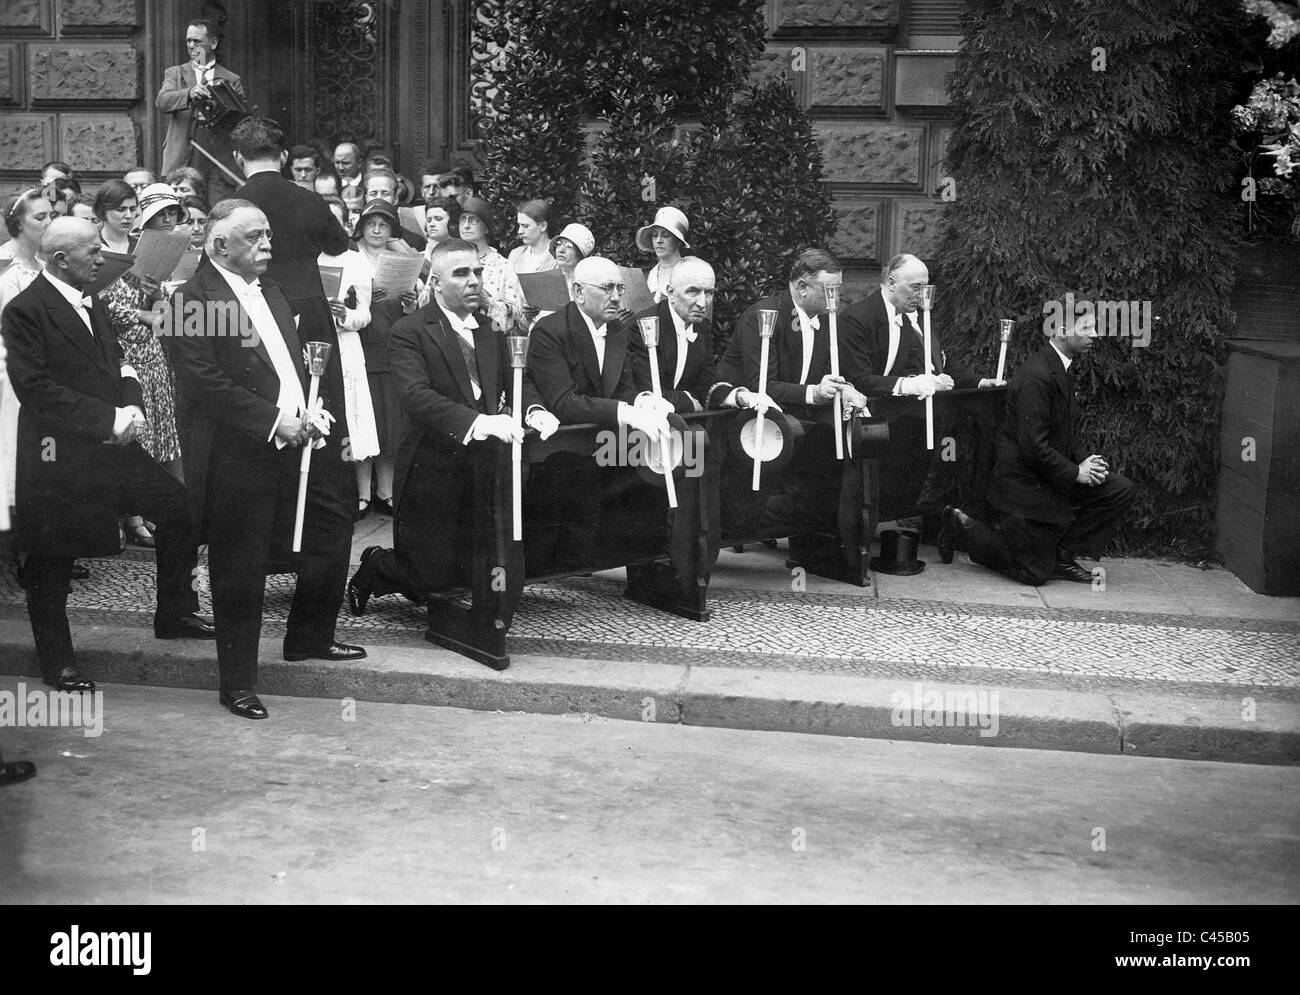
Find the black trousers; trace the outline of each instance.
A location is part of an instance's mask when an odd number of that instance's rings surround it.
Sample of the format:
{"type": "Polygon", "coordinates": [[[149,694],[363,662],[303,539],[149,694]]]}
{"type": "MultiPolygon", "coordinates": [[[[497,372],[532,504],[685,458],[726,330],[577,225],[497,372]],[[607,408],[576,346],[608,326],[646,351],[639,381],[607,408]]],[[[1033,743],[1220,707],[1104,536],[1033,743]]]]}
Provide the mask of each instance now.
{"type": "Polygon", "coordinates": [[[338,456],[337,443],[331,438],[329,445],[313,453],[304,519],[302,553],[291,553],[302,448],[288,448],[252,458],[223,459],[220,449],[215,446],[208,473],[207,520],[209,566],[221,688],[232,691],[256,687],[267,567],[272,562],[286,561],[298,576],[283,645],[286,651],[318,649],[333,644],[337,618],[344,594],[352,537],[351,509],[355,507],[355,477],[338,456]]]}
{"type": "Polygon", "coordinates": [[[1137,495],[1134,486],[1128,478],[1112,472],[1103,484],[1094,487],[1078,484],[1073,485],[1070,496],[1074,519],[1068,526],[1030,520],[1018,514],[1004,514],[997,530],[975,521],[965,533],[966,547],[972,561],[1004,574],[1021,583],[1037,586],[1053,577],[1057,548],[1073,553],[1099,554],[1137,495]]]}
{"type": "MultiPolygon", "coordinates": [[[[156,523],[156,594],[155,625],[199,610],[196,579],[197,541],[188,513],[184,486],[141,451],[122,460],[117,515],[139,514],[156,523]]],[[[66,608],[74,557],[28,553],[21,573],[38,660],[44,678],[54,679],[63,668],[76,665],[66,608]]]]}

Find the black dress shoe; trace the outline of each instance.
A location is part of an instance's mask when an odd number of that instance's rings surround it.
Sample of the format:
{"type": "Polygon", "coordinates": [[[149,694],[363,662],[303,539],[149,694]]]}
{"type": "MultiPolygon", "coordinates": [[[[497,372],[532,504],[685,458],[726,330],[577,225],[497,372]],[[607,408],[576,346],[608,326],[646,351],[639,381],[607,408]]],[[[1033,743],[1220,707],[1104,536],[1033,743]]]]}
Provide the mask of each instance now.
{"type": "Polygon", "coordinates": [[[88,568],[79,563],[74,563],[71,572],[71,579],[76,580],[84,580],[89,578],[90,572],[88,568]]]}
{"type": "Polygon", "coordinates": [[[376,498],[371,504],[371,509],[382,515],[390,517],[394,517],[394,510],[390,500],[376,498]]]}
{"type": "Polygon", "coordinates": [[[1093,577],[1091,572],[1083,567],[1068,553],[1062,554],[1058,552],[1053,574],[1053,578],[1082,583],[1091,584],[1093,577]]]}
{"type": "Polygon", "coordinates": [[[88,679],[84,678],[74,666],[69,666],[63,668],[55,679],[46,678],[44,682],[60,691],[71,692],[91,692],[95,690],[95,684],[88,679]]]}
{"type": "Polygon", "coordinates": [[[30,762],[24,761],[15,761],[8,763],[0,763],[0,786],[18,783],[36,775],[36,766],[30,762]]]}
{"type": "Polygon", "coordinates": [[[232,691],[220,690],[219,695],[219,702],[232,713],[240,717],[251,719],[266,719],[269,714],[266,708],[254,692],[250,689],[232,691]]]}
{"type": "Polygon", "coordinates": [[[284,650],[283,657],[286,661],[295,662],[311,659],[319,659],[334,662],[343,662],[359,660],[366,658],[368,654],[363,647],[335,642],[327,646],[312,650],[284,650]]]}
{"type": "Polygon", "coordinates": [[[156,622],[154,628],[156,638],[166,640],[187,638],[208,640],[216,638],[216,630],[214,625],[196,614],[187,614],[165,622],[156,622]]]}
{"type": "Polygon", "coordinates": [[[361,556],[359,568],[347,585],[347,596],[350,613],[356,616],[364,615],[369,598],[373,595],[373,588],[362,578],[366,571],[366,565],[369,558],[384,548],[379,546],[366,547],[361,556]]]}

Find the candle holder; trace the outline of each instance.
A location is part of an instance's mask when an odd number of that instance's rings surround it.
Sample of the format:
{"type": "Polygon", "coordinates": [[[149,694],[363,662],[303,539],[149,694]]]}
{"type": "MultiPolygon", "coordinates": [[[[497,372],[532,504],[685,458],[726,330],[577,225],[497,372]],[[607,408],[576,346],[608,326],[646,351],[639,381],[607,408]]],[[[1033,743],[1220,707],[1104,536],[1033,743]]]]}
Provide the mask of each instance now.
{"type": "Polygon", "coordinates": [[[657,348],[659,341],[659,316],[650,316],[637,319],[638,327],[644,343],[647,348],[657,348]]]}
{"type": "Polygon", "coordinates": [[[760,319],[760,336],[764,339],[769,339],[773,336],[774,332],[777,315],[777,311],[773,309],[760,309],[759,313],[760,319]]]}
{"type": "Polygon", "coordinates": [[[324,375],[332,347],[330,343],[315,341],[308,341],[305,346],[305,360],[308,374],[316,378],[324,375]]]}
{"type": "Polygon", "coordinates": [[[1000,343],[1006,344],[1010,342],[1012,331],[1015,322],[1011,319],[1000,319],[1000,343]]]}
{"type": "Polygon", "coordinates": [[[506,338],[508,344],[511,369],[526,369],[526,361],[529,339],[527,335],[511,335],[506,338]]]}
{"type": "Polygon", "coordinates": [[[919,289],[922,308],[927,311],[931,310],[934,300],[935,286],[931,284],[921,285],[919,289]]]}
{"type": "Polygon", "coordinates": [[[832,313],[837,311],[839,306],[842,284],[829,284],[823,286],[827,310],[832,313]]]}

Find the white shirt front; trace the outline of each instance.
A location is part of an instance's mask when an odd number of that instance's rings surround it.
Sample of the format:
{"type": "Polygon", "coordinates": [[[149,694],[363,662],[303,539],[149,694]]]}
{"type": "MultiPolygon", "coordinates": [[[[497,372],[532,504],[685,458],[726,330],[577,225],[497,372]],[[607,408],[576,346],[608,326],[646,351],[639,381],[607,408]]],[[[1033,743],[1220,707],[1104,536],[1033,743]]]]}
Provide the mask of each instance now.
{"type": "Polygon", "coordinates": [[[799,383],[806,383],[809,375],[816,331],[820,326],[820,320],[816,317],[809,317],[803,309],[796,304],[795,310],[801,329],[803,351],[800,378],[799,383]]]}
{"type": "Polygon", "coordinates": [[[206,65],[200,66],[192,63],[196,79],[196,84],[201,84],[207,86],[211,85],[213,78],[216,64],[215,60],[211,60],[206,65]]]}
{"type": "Polygon", "coordinates": [[[599,369],[603,377],[603,365],[604,361],[607,326],[603,324],[596,326],[593,320],[579,307],[578,312],[583,319],[591,335],[597,356],[599,369]]]}
{"type": "Polygon", "coordinates": [[[1057,347],[1055,342],[1049,340],[1049,343],[1054,350],[1061,359],[1065,369],[1068,372],[1072,362],[1072,358],[1067,356],[1057,347]]]}
{"type": "Polygon", "coordinates": [[[676,389],[683,375],[690,342],[687,338],[688,333],[694,330],[694,325],[688,325],[670,304],[669,309],[677,340],[677,351],[675,372],[669,388],[676,389]]]}
{"type": "Polygon", "coordinates": [[[42,275],[72,306],[80,317],[93,338],[95,335],[89,314],[88,297],[80,290],[51,275],[46,271],[42,275]]]}
{"type": "MultiPolygon", "coordinates": [[[[478,323],[472,314],[462,319],[449,310],[438,299],[437,304],[451,327],[456,334],[473,349],[475,348],[473,330],[478,327],[478,323]]],[[[475,377],[471,377],[471,385],[473,389],[474,399],[478,402],[482,397],[482,390],[479,384],[475,381],[475,377]]]]}
{"type": "Polygon", "coordinates": [[[268,441],[274,439],[277,448],[283,448],[287,443],[275,437],[275,431],[284,416],[299,417],[306,407],[306,401],[293,359],[273,314],[263,295],[259,280],[247,282],[241,276],[226,269],[214,261],[214,268],[230,287],[266,349],[279,380],[279,392],[276,403],[281,412],[268,436],[268,441]]]}

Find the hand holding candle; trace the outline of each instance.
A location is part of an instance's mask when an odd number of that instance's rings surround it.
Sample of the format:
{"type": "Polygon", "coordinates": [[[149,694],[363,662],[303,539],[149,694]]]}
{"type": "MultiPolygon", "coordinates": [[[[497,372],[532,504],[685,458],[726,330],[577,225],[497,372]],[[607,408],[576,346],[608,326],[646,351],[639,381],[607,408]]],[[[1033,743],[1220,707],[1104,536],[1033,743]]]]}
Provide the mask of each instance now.
{"type": "MultiPolygon", "coordinates": [[[[659,337],[659,320],[656,314],[652,316],[638,319],[638,327],[649,356],[653,392],[658,397],[663,397],[657,358],[657,349],[659,337]]],[[[671,430],[660,439],[661,457],[669,506],[674,509],[678,506],[673,475],[671,430]]]]}
{"type": "Polygon", "coordinates": [[[997,371],[995,379],[1002,382],[1005,378],[1005,371],[1007,351],[1014,323],[1012,319],[1000,319],[1000,345],[997,371]]]}
{"type": "MultiPolygon", "coordinates": [[[[920,287],[921,306],[923,310],[924,373],[933,374],[932,340],[931,333],[931,311],[933,304],[935,287],[931,283],[920,287]]],[[[934,430],[933,394],[925,397],[926,417],[926,442],[928,451],[935,449],[934,430]]]]}
{"type": "MultiPolygon", "coordinates": [[[[320,380],[324,374],[332,346],[328,343],[311,341],[306,343],[305,353],[308,372],[311,378],[307,408],[308,416],[317,409],[320,380]]],[[[300,474],[292,549],[295,553],[301,551],[305,512],[305,504],[313,445],[310,440],[304,445],[300,465],[300,474]]]]}
{"type": "MultiPolygon", "coordinates": [[[[527,355],[528,339],[526,335],[507,335],[511,368],[513,373],[512,408],[513,417],[522,437],[523,425],[523,415],[522,384],[527,355]]],[[[512,444],[512,507],[513,541],[522,541],[522,443],[515,440],[512,444]]]]}
{"type": "MultiPolygon", "coordinates": [[[[837,312],[842,284],[824,284],[824,291],[829,324],[829,341],[831,374],[838,378],[840,374],[838,343],[837,312]]],[[[835,436],[836,459],[844,459],[844,417],[842,395],[838,390],[833,400],[833,417],[832,422],[835,436]]]]}

